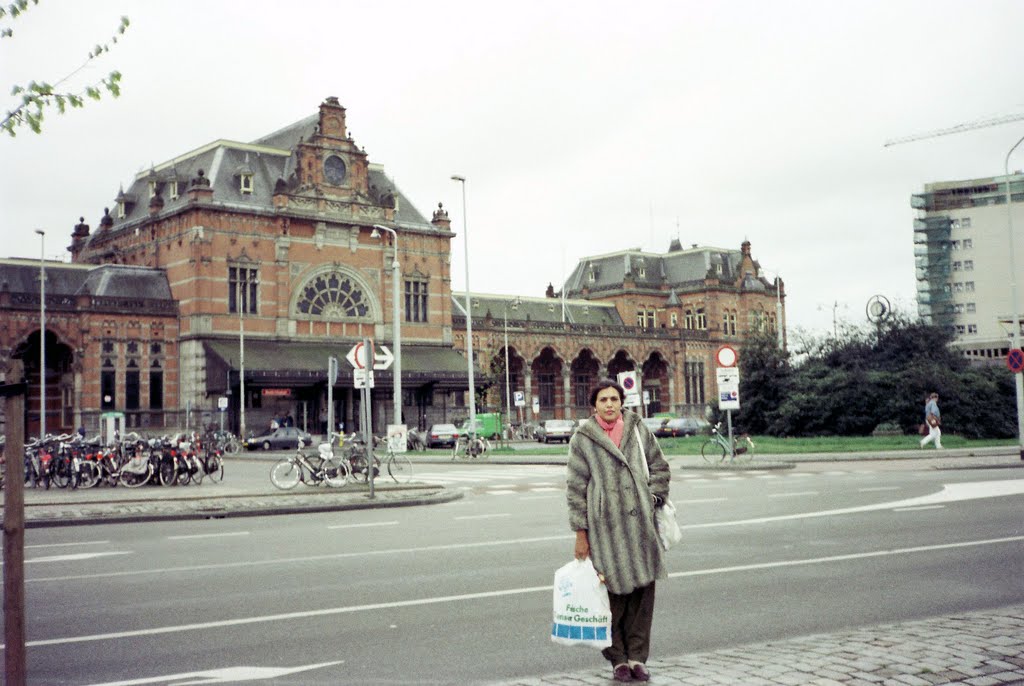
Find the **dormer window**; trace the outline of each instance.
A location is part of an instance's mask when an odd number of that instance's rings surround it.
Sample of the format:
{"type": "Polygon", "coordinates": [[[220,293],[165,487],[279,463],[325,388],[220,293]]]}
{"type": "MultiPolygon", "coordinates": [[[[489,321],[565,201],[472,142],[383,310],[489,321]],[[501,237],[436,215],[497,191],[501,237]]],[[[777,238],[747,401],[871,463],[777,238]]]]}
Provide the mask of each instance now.
{"type": "Polygon", "coordinates": [[[148,196],[150,199],[154,198],[157,194],[158,188],[158,184],[156,180],[150,180],[148,183],[148,196]]]}
{"type": "Polygon", "coordinates": [[[637,273],[638,277],[643,278],[646,276],[646,272],[645,263],[643,260],[638,261],[637,273]]]}
{"type": "Polygon", "coordinates": [[[240,192],[243,194],[252,194],[254,189],[254,174],[251,172],[244,172],[239,175],[240,183],[240,192]]]}
{"type": "Polygon", "coordinates": [[[589,282],[593,283],[596,282],[597,275],[596,270],[592,268],[589,272],[589,277],[588,275],[589,282]]]}
{"type": "Polygon", "coordinates": [[[126,216],[126,203],[122,200],[118,200],[116,206],[116,215],[118,219],[124,219],[126,216]]]}
{"type": "Polygon", "coordinates": [[[171,200],[175,200],[179,197],[180,193],[179,188],[179,181],[175,180],[172,180],[169,185],[169,196],[171,200]]]}

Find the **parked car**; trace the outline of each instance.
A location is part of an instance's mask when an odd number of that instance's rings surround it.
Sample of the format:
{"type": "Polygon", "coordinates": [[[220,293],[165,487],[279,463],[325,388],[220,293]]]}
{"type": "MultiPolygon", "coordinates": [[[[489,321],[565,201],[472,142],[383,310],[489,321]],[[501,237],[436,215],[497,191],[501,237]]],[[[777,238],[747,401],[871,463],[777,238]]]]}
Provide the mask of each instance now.
{"type": "Polygon", "coordinates": [[[301,439],[303,447],[312,444],[312,438],[309,433],[300,430],[295,427],[280,427],[257,436],[251,436],[245,440],[245,447],[250,450],[258,449],[269,450],[277,450],[296,449],[301,439]]]}
{"type": "Polygon", "coordinates": [[[427,448],[450,448],[454,446],[459,436],[459,431],[454,424],[447,423],[433,425],[429,428],[426,439],[427,448]]]}
{"type": "Polygon", "coordinates": [[[667,424],[670,420],[664,417],[652,417],[642,419],[643,422],[652,433],[657,437],[669,437],[673,435],[671,431],[667,428],[667,424]]]}
{"type": "Polygon", "coordinates": [[[575,424],[572,420],[556,419],[551,419],[541,423],[536,432],[537,442],[549,443],[555,441],[568,443],[576,428],[575,424]]]}
{"type": "Polygon", "coordinates": [[[711,424],[706,420],[694,417],[672,418],[666,422],[665,428],[670,436],[689,436],[706,433],[711,424]]]}

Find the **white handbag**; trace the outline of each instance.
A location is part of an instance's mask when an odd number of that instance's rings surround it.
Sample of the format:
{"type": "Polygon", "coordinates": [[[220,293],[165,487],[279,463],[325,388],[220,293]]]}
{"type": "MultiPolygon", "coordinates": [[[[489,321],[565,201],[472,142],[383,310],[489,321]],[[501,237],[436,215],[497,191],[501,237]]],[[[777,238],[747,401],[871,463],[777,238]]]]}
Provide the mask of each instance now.
{"type": "MultiPolygon", "coordinates": [[[[676,518],[676,508],[670,499],[666,497],[661,507],[655,507],[654,518],[655,525],[663,550],[668,550],[682,539],[682,532],[676,518]]],[[[635,427],[635,432],[642,457],[642,462],[645,476],[650,482],[650,474],[642,439],[639,430],[635,427]]]]}

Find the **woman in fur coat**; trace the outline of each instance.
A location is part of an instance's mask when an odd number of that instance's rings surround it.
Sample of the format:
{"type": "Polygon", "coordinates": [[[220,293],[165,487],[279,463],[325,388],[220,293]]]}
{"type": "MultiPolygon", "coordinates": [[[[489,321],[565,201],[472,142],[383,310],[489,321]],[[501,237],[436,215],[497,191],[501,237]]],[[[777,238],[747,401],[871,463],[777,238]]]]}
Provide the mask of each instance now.
{"type": "Polygon", "coordinates": [[[593,389],[590,399],[595,414],[580,425],[570,442],[567,466],[567,493],[570,527],[576,532],[575,557],[582,560],[591,557],[595,568],[603,578],[609,593],[612,615],[612,645],[601,652],[613,665],[613,678],[617,681],[647,681],[651,676],[645,664],[648,658],[655,594],[655,579],[666,578],[663,554],[654,522],[654,510],[668,497],[670,472],[657,440],[636,414],[622,408],[625,395],[623,388],[612,379],[603,379],[593,389]],[[646,478],[641,462],[646,457],[651,479],[646,478]]]}

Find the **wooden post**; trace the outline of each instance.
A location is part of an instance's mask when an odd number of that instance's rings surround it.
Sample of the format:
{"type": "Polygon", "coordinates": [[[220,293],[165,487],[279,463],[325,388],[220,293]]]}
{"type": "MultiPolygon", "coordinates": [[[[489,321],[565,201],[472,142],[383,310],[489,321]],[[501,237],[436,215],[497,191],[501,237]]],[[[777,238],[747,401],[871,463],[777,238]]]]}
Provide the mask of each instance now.
{"type": "Polygon", "coordinates": [[[5,683],[9,686],[24,686],[26,682],[26,640],[24,574],[24,434],[26,384],[23,379],[23,366],[21,360],[12,360],[6,377],[17,382],[0,386],[0,394],[5,400],[6,434],[5,453],[6,470],[4,489],[3,535],[3,579],[4,597],[3,601],[5,650],[5,683]]]}

